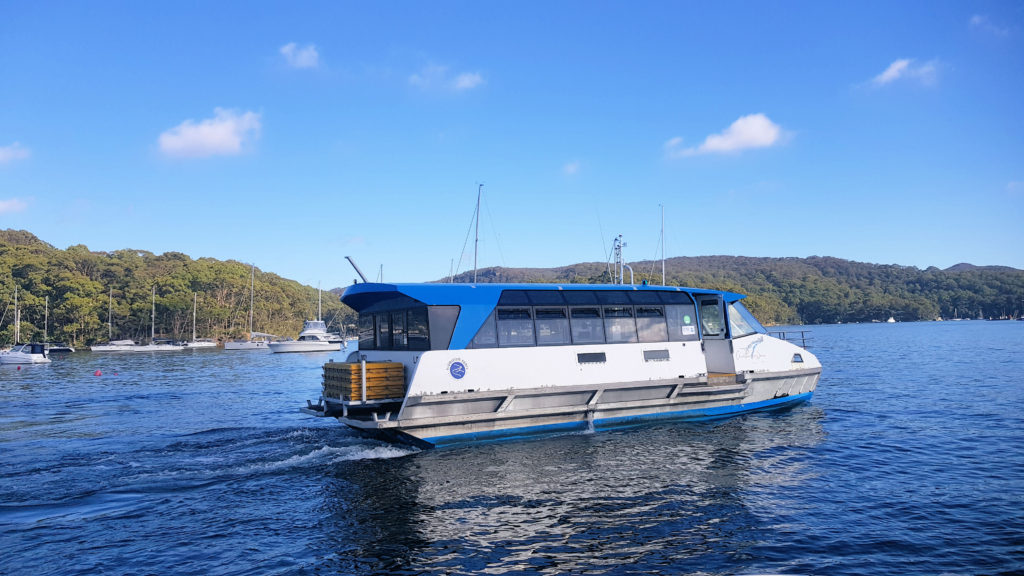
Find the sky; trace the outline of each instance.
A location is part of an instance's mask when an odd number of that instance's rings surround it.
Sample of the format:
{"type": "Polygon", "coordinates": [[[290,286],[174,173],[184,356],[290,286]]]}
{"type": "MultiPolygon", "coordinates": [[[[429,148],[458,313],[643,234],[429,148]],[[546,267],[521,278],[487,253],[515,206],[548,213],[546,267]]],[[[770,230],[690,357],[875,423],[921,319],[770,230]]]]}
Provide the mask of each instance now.
{"type": "Polygon", "coordinates": [[[347,286],[357,276],[344,257],[351,256],[371,281],[412,282],[436,280],[474,268],[474,209],[481,189],[478,266],[547,267],[608,260],[614,236],[623,235],[626,261],[660,259],[664,213],[664,256],[836,257],[863,262],[945,268],[961,262],[1024,268],[1024,4],[1017,2],[581,2],[115,2],[0,0],[0,228],[25,229],[58,248],[81,244],[96,252],[127,248],[242,261],[312,286],[347,286]]]}

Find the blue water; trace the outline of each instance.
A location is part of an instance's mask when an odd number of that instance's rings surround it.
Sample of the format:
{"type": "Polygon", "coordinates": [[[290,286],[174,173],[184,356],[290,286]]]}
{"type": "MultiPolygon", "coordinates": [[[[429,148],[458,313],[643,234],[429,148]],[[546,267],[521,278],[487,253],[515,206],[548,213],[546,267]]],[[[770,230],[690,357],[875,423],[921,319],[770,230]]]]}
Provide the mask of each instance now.
{"type": "Polygon", "coordinates": [[[812,402],[785,411],[741,416],[711,423],[654,425],[625,430],[423,451],[362,439],[332,420],[305,417],[295,409],[318,394],[321,365],[328,356],[212,351],[132,355],[76,353],[46,366],[0,366],[0,574],[667,574],[1021,574],[1024,567],[1024,322],[966,322],[824,326],[813,328],[813,349],[827,368],[812,402]]]}

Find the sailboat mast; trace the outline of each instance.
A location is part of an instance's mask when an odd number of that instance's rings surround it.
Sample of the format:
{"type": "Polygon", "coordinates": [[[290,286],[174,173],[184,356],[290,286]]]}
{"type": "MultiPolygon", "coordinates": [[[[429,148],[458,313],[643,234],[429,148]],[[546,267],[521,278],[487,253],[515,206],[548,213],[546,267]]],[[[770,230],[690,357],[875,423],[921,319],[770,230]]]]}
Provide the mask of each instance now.
{"type": "Polygon", "coordinates": [[[152,344],[155,339],[155,284],[152,289],[152,300],[151,323],[151,339],[150,343],[152,344]]]}
{"type": "Polygon", "coordinates": [[[44,340],[43,338],[44,345],[48,340],[48,296],[45,297],[44,320],[44,340]]]}
{"type": "Polygon", "coordinates": [[[322,293],[320,288],[320,284],[318,281],[318,310],[317,319],[318,321],[322,320],[321,315],[322,317],[321,309],[322,297],[322,293]]]}
{"type": "Polygon", "coordinates": [[[112,288],[110,288],[108,303],[108,342],[112,341],[112,288]]]}
{"type": "Polygon", "coordinates": [[[18,306],[18,288],[19,287],[15,286],[14,301],[14,310],[15,330],[15,334],[14,343],[17,344],[20,342],[20,312],[18,306]]]}
{"type": "Polygon", "coordinates": [[[196,311],[197,297],[197,293],[194,292],[193,320],[193,328],[192,341],[195,342],[196,340],[196,311]]]}
{"type": "Polygon", "coordinates": [[[250,339],[252,338],[253,322],[254,295],[254,271],[255,267],[253,264],[251,271],[251,282],[250,297],[251,299],[250,304],[249,325],[250,339]]]}
{"type": "Polygon", "coordinates": [[[662,254],[662,285],[665,286],[666,285],[665,262],[665,242],[664,219],[664,205],[661,205],[661,236],[662,244],[661,248],[662,254]]]}
{"type": "Polygon", "coordinates": [[[480,205],[483,184],[479,184],[478,191],[478,195],[476,208],[475,229],[474,256],[474,267],[473,282],[477,283],[477,259],[478,253],[479,227],[480,205]]]}

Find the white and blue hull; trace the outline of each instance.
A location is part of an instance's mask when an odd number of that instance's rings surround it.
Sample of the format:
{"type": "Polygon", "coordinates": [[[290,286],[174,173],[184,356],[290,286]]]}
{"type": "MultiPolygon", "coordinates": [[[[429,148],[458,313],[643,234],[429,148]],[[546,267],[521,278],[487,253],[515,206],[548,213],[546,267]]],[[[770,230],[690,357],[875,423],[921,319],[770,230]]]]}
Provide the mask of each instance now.
{"type": "Polygon", "coordinates": [[[809,400],[817,384],[821,369],[813,355],[795,345],[759,334],[755,346],[737,346],[733,355],[740,373],[709,376],[700,342],[446,351],[432,351],[419,353],[371,351],[363,353],[368,361],[396,361],[405,364],[409,391],[404,398],[391,401],[350,402],[324,397],[326,413],[355,429],[390,440],[433,446],[555,433],[607,429],[660,420],[708,420],[741,413],[780,408],[809,400]],[[579,363],[579,354],[605,354],[604,363],[579,363]],[[644,352],[668,350],[668,360],[644,361],[644,352]],[[769,357],[791,359],[799,353],[803,363],[765,361],[769,357]],[[464,367],[461,378],[452,377],[451,368],[458,362],[464,367]]]}

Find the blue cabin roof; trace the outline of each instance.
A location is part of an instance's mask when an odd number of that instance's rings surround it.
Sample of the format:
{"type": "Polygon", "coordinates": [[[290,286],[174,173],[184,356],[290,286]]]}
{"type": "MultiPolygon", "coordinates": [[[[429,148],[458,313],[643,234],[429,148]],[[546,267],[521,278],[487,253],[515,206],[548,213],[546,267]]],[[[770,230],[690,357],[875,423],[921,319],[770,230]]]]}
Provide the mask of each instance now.
{"type": "Polygon", "coordinates": [[[341,296],[341,301],[358,312],[425,305],[459,305],[461,309],[449,349],[462,349],[466,347],[495,308],[503,292],[508,290],[623,291],[682,292],[699,295],[721,295],[725,302],[732,303],[746,297],[741,294],[715,290],[667,286],[606,284],[498,284],[494,283],[470,284],[434,283],[404,284],[362,283],[349,286],[341,296]]]}

